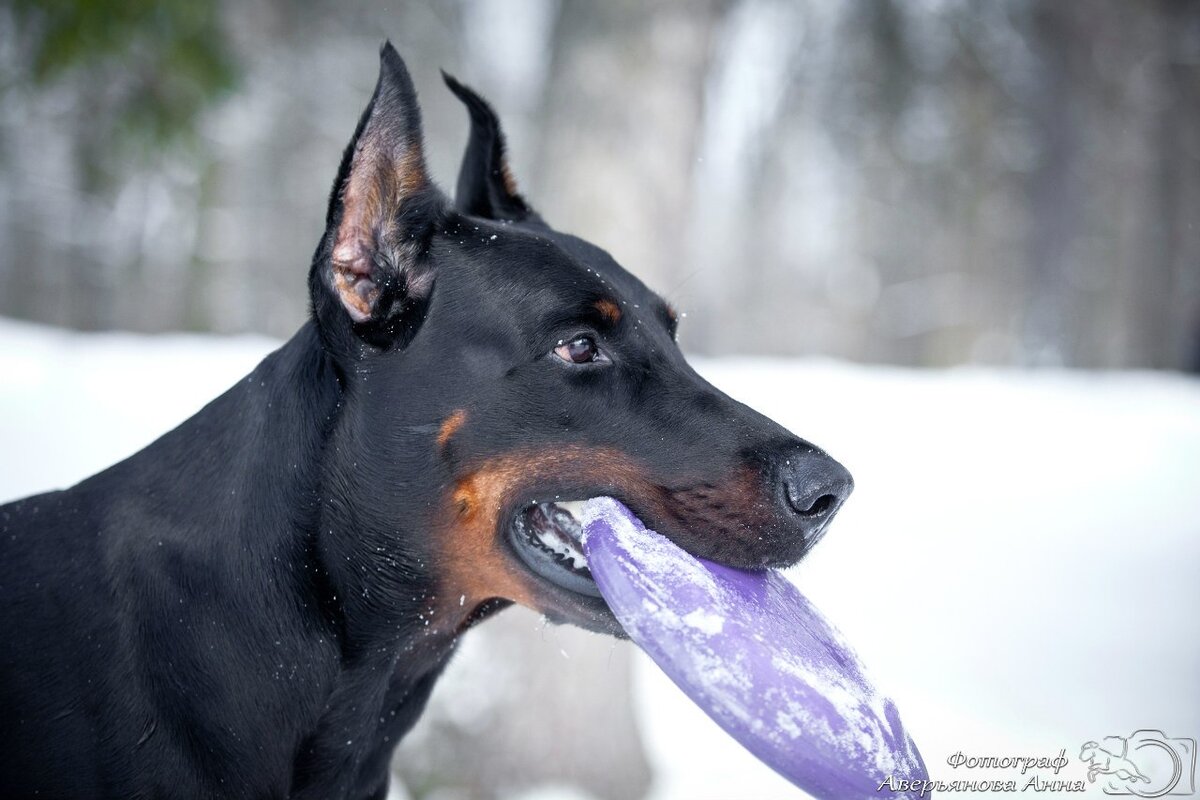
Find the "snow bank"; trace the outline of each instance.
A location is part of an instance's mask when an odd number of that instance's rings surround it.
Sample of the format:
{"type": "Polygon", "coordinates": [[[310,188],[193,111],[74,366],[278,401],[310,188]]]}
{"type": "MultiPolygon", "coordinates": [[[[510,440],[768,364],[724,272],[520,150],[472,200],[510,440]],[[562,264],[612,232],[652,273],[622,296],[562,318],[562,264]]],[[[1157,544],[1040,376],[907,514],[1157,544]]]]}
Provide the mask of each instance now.
{"type": "MultiPolygon", "coordinates": [[[[1013,771],[951,769],[946,758],[960,751],[969,756],[1057,755],[1064,747],[1072,763],[1059,776],[1085,777],[1077,757],[1083,742],[1155,727],[1174,737],[1200,737],[1200,641],[1195,620],[1200,608],[1200,381],[1180,376],[1144,373],[1024,372],[971,369],[934,372],[807,362],[743,360],[705,363],[700,368],[712,382],[829,451],[855,474],[856,490],[815,552],[792,572],[795,580],[854,644],[880,689],[894,698],[935,779],[1013,777],[1013,771]]],[[[789,798],[797,794],[740,752],[651,665],[642,662],[637,692],[652,756],[662,775],[655,798],[789,798]]],[[[1098,782],[1085,796],[1101,796],[1098,782]]]]}
{"type": "MultiPolygon", "coordinates": [[[[858,487],[819,549],[792,573],[805,592],[845,633],[884,692],[895,699],[935,778],[1000,778],[999,771],[951,769],[947,756],[1066,755],[1073,760],[1062,775],[1083,777],[1077,755],[1082,742],[1159,727],[1170,736],[1200,737],[1200,645],[1195,619],[1200,607],[1200,382],[1173,375],[966,370],[923,372],[819,362],[741,359],[699,363],[700,370],[722,388],[828,450],[852,470],[858,487]]],[[[186,336],[80,335],[0,320],[0,501],[75,482],[148,443],[242,377],[275,343],[265,339],[186,336]]],[[[656,775],[654,799],[794,798],[798,794],[729,739],[646,660],[637,670],[637,706],[656,775]]]]}
{"type": "Polygon", "coordinates": [[[247,374],[278,342],[262,337],[214,337],[194,335],[81,334],[0,319],[0,503],[32,493],[69,486],[137,451],[188,417],[247,374]]]}

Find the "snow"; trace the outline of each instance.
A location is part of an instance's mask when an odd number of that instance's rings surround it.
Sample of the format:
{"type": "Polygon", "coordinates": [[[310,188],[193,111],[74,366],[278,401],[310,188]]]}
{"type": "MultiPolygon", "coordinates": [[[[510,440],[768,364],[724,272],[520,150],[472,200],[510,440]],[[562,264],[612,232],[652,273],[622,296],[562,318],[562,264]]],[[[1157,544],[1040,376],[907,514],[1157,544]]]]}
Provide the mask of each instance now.
{"type": "Polygon", "coordinates": [[[704,609],[697,608],[682,617],[684,623],[710,637],[721,633],[724,628],[725,619],[722,615],[708,611],[704,609]]]}
{"type": "MultiPolygon", "coordinates": [[[[824,362],[740,359],[698,363],[712,382],[830,452],[853,472],[858,487],[815,552],[790,575],[854,645],[882,693],[894,699],[934,778],[1007,778],[1002,771],[954,769],[948,756],[1054,756],[1064,747],[1071,762],[1057,778],[1083,778],[1078,749],[1085,742],[1152,726],[1176,737],[1200,737],[1200,644],[1195,621],[1200,605],[1200,383],[1173,374],[987,370],[915,371],[824,362]]],[[[0,501],[75,482],[145,445],[245,375],[275,343],[258,337],[80,335],[0,320],[0,501]]],[[[635,694],[644,739],[656,772],[652,800],[795,798],[798,792],[734,743],[646,659],[637,664],[635,694]]],[[[1083,797],[1101,797],[1097,783],[1083,797]]]]}
{"type": "Polygon", "coordinates": [[[68,486],[110,465],[155,440],[249,373],[266,353],[278,346],[278,342],[262,337],[223,338],[184,334],[148,337],[126,334],[79,334],[0,319],[0,503],[36,492],[68,486]]]}
{"type": "MultiPolygon", "coordinates": [[[[748,359],[700,364],[700,371],[715,384],[829,451],[855,474],[856,489],[818,549],[790,574],[853,644],[883,693],[893,698],[935,779],[1011,777],[1005,773],[950,768],[949,755],[1056,755],[1064,747],[1072,763],[1057,777],[1085,778],[1077,755],[1083,742],[1150,726],[1182,738],[1200,736],[1200,644],[1194,617],[1200,606],[1200,382],[1171,374],[984,370],[918,371],[828,363],[748,359]]],[[[730,743],[652,664],[639,662],[636,687],[641,719],[659,776],[653,798],[792,798],[797,793],[730,743]]],[[[1102,797],[1097,783],[1080,797],[1102,797]]]]}

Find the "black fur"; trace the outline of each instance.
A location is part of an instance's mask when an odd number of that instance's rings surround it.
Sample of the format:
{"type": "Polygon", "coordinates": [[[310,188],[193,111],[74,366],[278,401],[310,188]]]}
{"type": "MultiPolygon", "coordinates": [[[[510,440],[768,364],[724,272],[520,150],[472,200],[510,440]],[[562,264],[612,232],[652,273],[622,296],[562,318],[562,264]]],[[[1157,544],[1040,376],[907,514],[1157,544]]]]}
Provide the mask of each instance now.
{"type": "Polygon", "coordinates": [[[466,106],[471,117],[471,133],[467,144],[456,187],[456,208],[464,214],[499,220],[529,223],[540,220],[519,193],[506,183],[506,151],[505,141],[498,118],[491,106],[470,88],[443,71],[443,77],[447,85],[466,106]]]}
{"type": "Polygon", "coordinates": [[[416,720],[463,630],[514,599],[528,603],[554,618],[621,634],[604,602],[568,591],[526,569],[501,540],[510,516],[532,496],[614,494],[652,525],[698,555],[749,568],[792,563],[821,532],[797,513],[795,457],[833,466],[819,451],[708,385],[689,368],[674,342],[674,317],[667,305],[597,247],[547,227],[502,180],[503,140],[493,112],[475,93],[447,78],[470,109],[473,128],[456,208],[421,174],[412,177],[392,219],[372,220],[370,280],[382,287],[365,322],[349,318],[330,265],[356,163],[369,129],[390,147],[420,146],[420,121],[411,81],[400,57],[385,44],[379,85],[341,162],[310,276],[313,319],[241,382],[143,451],[72,488],[0,506],[0,612],[5,644],[0,656],[0,796],[7,798],[367,798],[385,795],[391,751],[416,720]],[[594,336],[610,361],[574,366],[554,354],[555,347],[580,335],[594,336]],[[468,493],[501,484],[501,501],[468,493]]]}

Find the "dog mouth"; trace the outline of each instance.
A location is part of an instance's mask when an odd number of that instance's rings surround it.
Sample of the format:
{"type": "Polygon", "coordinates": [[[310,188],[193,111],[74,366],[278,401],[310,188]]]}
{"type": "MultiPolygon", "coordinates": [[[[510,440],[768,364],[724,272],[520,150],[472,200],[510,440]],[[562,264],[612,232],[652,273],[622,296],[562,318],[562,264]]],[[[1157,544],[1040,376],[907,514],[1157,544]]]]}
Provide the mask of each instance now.
{"type": "Polygon", "coordinates": [[[552,584],[568,591],[592,597],[601,597],[600,592],[592,577],[582,545],[583,530],[579,520],[584,500],[556,501],[530,503],[517,511],[508,528],[508,536],[518,556],[529,569],[552,584]]]}

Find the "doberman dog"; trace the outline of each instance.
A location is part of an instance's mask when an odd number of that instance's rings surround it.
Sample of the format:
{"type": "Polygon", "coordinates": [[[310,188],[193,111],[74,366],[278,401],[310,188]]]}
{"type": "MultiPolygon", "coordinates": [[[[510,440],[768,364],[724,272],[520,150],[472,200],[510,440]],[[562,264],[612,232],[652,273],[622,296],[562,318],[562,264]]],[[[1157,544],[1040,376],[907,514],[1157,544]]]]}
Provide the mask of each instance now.
{"type": "Polygon", "coordinates": [[[385,43],[377,85],[341,162],[309,276],[312,319],[238,384],[142,451],[71,488],[0,507],[0,714],[0,797],[377,798],[386,795],[391,752],[419,715],[464,630],[514,601],[560,621],[620,636],[621,628],[600,596],[581,555],[573,502],[602,494],[617,497],[647,524],[697,556],[747,570],[791,565],[813,546],[853,487],[849,474],[825,453],[715,389],[692,370],[676,345],[677,313],[597,246],[552,229],[519,193],[505,159],[505,142],[493,109],[469,88],[444,76],[470,113],[471,131],[453,202],[427,174],[416,91],[400,55],[385,43]]]}

